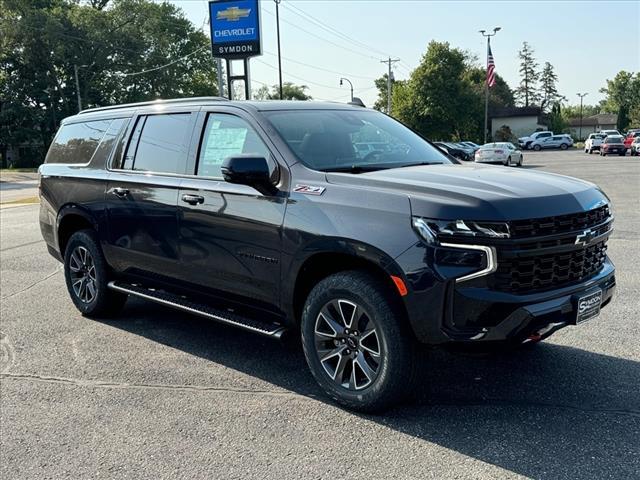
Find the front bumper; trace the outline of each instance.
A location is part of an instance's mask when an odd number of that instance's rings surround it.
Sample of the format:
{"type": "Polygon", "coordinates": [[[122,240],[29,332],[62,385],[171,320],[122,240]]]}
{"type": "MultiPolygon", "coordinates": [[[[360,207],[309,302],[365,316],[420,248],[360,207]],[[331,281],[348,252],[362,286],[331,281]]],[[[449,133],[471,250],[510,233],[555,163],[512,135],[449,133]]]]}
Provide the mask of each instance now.
{"type": "Polygon", "coordinates": [[[429,345],[486,343],[497,342],[539,340],[548,336],[559,329],[574,324],[576,317],[576,298],[599,288],[602,290],[602,309],[610,302],[615,290],[615,267],[608,257],[599,272],[582,282],[550,290],[538,291],[528,294],[514,294],[489,289],[483,279],[457,282],[453,279],[447,280],[434,270],[432,249],[417,246],[408,250],[396,260],[405,273],[410,294],[403,298],[409,321],[418,341],[429,345]]]}
{"type": "Polygon", "coordinates": [[[445,316],[443,323],[443,331],[451,341],[475,343],[480,342],[513,341],[520,342],[541,340],[564,327],[575,324],[577,315],[576,310],[577,298],[599,289],[602,291],[602,309],[612,300],[615,289],[615,268],[608,258],[600,272],[593,277],[581,283],[555,290],[524,295],[516,295],[493,291],[483,288],[464,287],[464,282],[456,286],[451,298],[453,304],[449,315],[445,316]]]}

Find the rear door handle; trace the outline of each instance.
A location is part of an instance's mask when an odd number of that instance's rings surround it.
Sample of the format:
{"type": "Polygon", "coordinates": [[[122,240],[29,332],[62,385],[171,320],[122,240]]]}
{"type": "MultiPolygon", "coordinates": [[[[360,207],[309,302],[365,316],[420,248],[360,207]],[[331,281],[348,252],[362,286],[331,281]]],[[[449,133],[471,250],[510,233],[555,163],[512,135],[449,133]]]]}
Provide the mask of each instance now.
{"type": "Polygon", "coordinates": [[[129,190],[125,188],[119,187],[114,187],[109,190],[109,193],[111,193],[117,196],[122,198],[129,194],[129,190]]]}
{"type": "Polygon", "coordinates": [[[204,197],[198,195],[184,194],[182,197],[182,201],[192,205],[203,204],[204,202],[204,197]]]}

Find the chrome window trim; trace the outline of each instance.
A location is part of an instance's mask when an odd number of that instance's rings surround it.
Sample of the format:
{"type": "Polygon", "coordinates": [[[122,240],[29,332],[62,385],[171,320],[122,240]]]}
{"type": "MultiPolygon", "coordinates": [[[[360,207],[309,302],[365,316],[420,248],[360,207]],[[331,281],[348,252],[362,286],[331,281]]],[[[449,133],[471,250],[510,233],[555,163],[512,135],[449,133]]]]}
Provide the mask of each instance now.
{"type": "Polygon", "coordinates": [[[483,269],[473,273],[457,278],[456,279],[456,283],[465,281],[488,275],[494,273],[497,269],[497,255],[495,247],[467,244],[462,244],[440,243],[441,247],[464,249],[481,251],[485,253],[487,258],[487,266],[483,269]]]}

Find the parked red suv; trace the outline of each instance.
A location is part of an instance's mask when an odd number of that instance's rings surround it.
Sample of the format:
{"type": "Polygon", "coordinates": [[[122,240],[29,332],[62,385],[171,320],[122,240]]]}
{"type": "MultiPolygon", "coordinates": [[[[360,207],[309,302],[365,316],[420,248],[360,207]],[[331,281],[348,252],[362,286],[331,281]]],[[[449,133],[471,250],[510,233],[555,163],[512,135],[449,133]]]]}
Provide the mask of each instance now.
{"type": "Polygon", "coordinates": [[[626,136],[624,139],[624,144],[627,149],[630,149],[633,142],[636,137],[640,137],[640,129],[633,129],[628,131],[626,136]]]}
{"type": "Polygon", "coordinates": [[[618,155],[623,156],[626,154],[626,148],[622,136],[609,135],[604,139],[600,149],[600,155],[605,156],[608,154],[613,154],[617,153],[618,155]]]}

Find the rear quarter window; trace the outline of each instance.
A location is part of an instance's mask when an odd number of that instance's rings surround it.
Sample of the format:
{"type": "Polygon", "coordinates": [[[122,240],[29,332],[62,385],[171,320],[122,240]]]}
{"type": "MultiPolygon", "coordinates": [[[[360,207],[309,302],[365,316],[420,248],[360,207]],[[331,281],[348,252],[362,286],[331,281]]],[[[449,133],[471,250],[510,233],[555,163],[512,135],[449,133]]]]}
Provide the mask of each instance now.
{"type": "Polygon", "coordinates": [[[139,117],[130,141],[124,160],[123,169],[177,174],[185,173],[186,164],[187,142],[191,132],[190,125],[191,113],[171,113],[169,114],[158,114],[139,117]]]}
{"type": "Polygon", "coordinates": [[[72,164],[86,164],[91,160],[103,137],[109,128],[112,120],[101,120],[69,124],[63,125],[58,132],[51,145],[45,159],[45,163],[72,164]]]}

